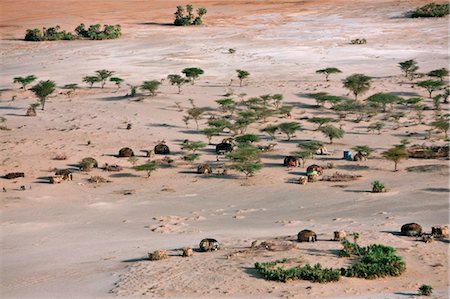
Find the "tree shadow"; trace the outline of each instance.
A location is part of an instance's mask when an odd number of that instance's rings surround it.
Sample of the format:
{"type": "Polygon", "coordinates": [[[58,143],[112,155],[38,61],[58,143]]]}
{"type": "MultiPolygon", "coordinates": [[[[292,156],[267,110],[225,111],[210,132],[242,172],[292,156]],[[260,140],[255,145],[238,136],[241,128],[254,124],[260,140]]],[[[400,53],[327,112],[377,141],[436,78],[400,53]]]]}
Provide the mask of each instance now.
{"type": "Polygon", "coordinates": [[[361,165],[340,165],[335,167],[337,168],[335,169],[339,169],[352,171],[367,170],[371,168],[369,166],[361,165]]]}
{"type": "Polygon", "coordinates": [[[421,190],[431,192],[436,192],[449,193],[450,191],[450,189],[448,188],[437,188],[429,187],[431,188],[426,188],[421,190]]]}
{"type": "Polygon", "coordinates": [[[108,177],[117,178],[135,177],[140,177],[140,176],[135,174],[129,173],[114,173],[116,174],[112,174],[108,177]]]}
{"type": "Polygon", "coordinates": [[[409,292],[395,292],[392,294],[406,296],[411,297],[418,296],[418,294],[417,293],[409,292]]]}
{"type": "Polygon", "coordinates": [[[345,192],[360,193],[373,193],[369,190],[342,190],[345,192]]]}
{"type": "Polygon", "coordinates": [[[161,22],[143,22],[139,23],[135,23],[138,25],[152,26],[163,27],[176,27],[173,23],[161,22]]]}
{"type": "Polygon", "coordinates": [[[399,91],[401,92],[389,92],[392,94],[399,96],[416,97],[420,97],[420,95],[418,93],[414,92],[403,92],[399,91]]]}
{"type": "Polygon", "coordinates": [[[401,232],[397,231],[379,231],[382,233],[386,233],[391,234],[395,236],[404,236],[401,232]]]}
{"type": "Polygon", "coordinates": [[[259,279],[264,279],[264,276],[260,274],[260,273],[256,268],[252,267],[242,267],[243,271],[251,277],[259,279]]]}
{"type": "Polygon", "coordinates": [[[135,258],[123,260],[120,262],[125,263],[132,263],[144,261],[149,261],[151,260],[147,257],[142,257],[138,258],[135,258]]]}
{"type": "Polygon", "coordinates": [[[0,106],[0,110],[22,110],[25,108],[10,106],[0,106]]]}
{"type": "Polygon", "coordinates": [[[106,101],[119,101],[131,98],[125,95],[121,95],[123,96],[114,96],[100,98],[103,100],[106,101]]]}

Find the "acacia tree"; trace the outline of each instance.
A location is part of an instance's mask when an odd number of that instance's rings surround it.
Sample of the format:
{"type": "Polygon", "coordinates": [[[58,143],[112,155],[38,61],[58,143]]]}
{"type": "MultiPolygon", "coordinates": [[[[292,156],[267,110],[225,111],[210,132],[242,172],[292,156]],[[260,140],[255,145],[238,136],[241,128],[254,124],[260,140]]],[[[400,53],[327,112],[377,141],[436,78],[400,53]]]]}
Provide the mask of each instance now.
{"type": "Polygon", "coordinates": [[[115,83],[117,87],[117,89],[120,89],[121,85],[121,83],[125,80],[119,77],[112,77],[111,76],[110,81],[115,83]]]}
{"type": "Polygon", "coordinates": [[[227,157],[231,159],[233,162],[228,168],[236,170],[241,172],[245,174],[247,178],[254,175],[258,171],[262,168],[262,164],[260,162],[260,157],[261,153],[256,147],[249,145],[242,145],[232,152],[227,154],[227,157]]]}
{"type": "Polygon", "coordinates": [[[208,140],[208,144],[211,144],[211,140],[213,136],[219,136],[220,132],[222,131],[217,128],[213,127],[209,127],[211,128],[205,128],[203,131],[208,140]]]}
{"type": "Polygon", "coordinates": [[[40,109],[44,110],[45,103],[49,95],[51,95],[55,90],[56,85],[54,81],[46,80],[48,81],[41,81],[37,84],[31,88],[31,91],[38,97],[40,104],[42,108],[40,109]]]}
{"type": "Polygon", "coordinates": [[[24,91],[28,90],[26,88],[27,84],[28,85],[35,81],[38,78],[34,75],[29,75],[25,77],[14,77],[13,80],[14,80],[13,83],[17,83],[21,84],[24,91]]]}
{"type": "Polygon", "coordinates": [[[291,139],[294,133],[302,128],[302,125],[296,122],[286,122],[278,125],[278,129],[285,134],[286,134],[288,142],[291,139]]]}
{"type": "Polygon", "coordinates": [[[441,117],[435,121],[433,121],[430,125],[437,129],[439,131],[443,132],[445,135],[445,139],[448,139],[448,135],[449,127],[450,127],[449,120],[448,118],[441,117]]]}
{"type": "Polygon", "coordinates": [[[242,135],[235,137],[235,141],[240,144],[249,144],[254,142],[258,142],[260,141],[260,137],[254,134],[245,134],[243,135],[242,135]]]}
{"type": "Polygon", "coordinates": [[[364,93],[369,90],[369,89],[371,85],[371,77],[369,77],[363,74],[353,74],[345,79],[343,82],[343,86],[354,94],[355,98],[356,101],[358,96],[358,95],[364,93]]]}
{"type": "Polygon", "coordinates": [[[397,171],[397,166],[400,161],[408,158],[408,154],[406,150],[404,145],[397,145],[392,148],[382,153],[383,157],[394,162],[394,171],[397,171]]]}
{"type": "Polygon", "coordinates": [[[332,67],[328,67],[330,68],[321,69],[316,71],[316,73],[320,74],[324,74],[325,76],[326,81],[329,81],[329,75],[332,74],[341,73],[341,70],[337,69],[339,68],[332,67]]]}
{"type": "Polygon", "coordinates": [[[275,135],[279,128],[277,125],[267,125],[267,126],[261,129],[260,130],[260,131],[268,134],[273,141],[275,139],[275,135]]]}
{"type": "Polygon", "coordinates": [[[100,83],[101,83],[101,88],[104,88],[104,86],[108,78],[110,78],[114,73],[115,72],[111,71],[105,69],[101,69],[103,70],[98,70],[94,73],[96,73],[100,83]]]}
{"type": "Polygon", "coordinates": [[[231,114],[233,114],[237,104],[233,99],[229,98],[223,98],[225,99],[216,100],[216,104],[217,102],[220,106],[223,112],[227,112],[231,114]]]}
{"type": "Polygon", "coordinates": [[[244,79],[248,78],[250,75],[251,74],[247,71],[238,69],[237,71],[236,69],[238,80],[239,78],[240,86],[241,87],[242,87],[242,83],[244,79]]]}
{"type": "Polygon", "coordinates": [[[143,90],[145,90],[149,92],[150,96],[155,96],[158,89],[161,83],[162,82],[155,80],[151,80],[153,81],[144,81],[140,87],[143,90]]]}
{"type": "Polygon", "coordinates": [[[410,77],[411,79],[413,78],[415,73],[419,68],[416,61],[412,59],[413,60],[407,60],[399,63],[399,66],[401,70],[405,73],[405,77],[410,77]]]}
{"type": "Polygon", "coordinates": [[[379,136],[381,134],[381,130],[385,125],[384,123],[380,122],[376,122],[371,124],[368,126],[368,131],[377,131],[379,136]]]}
{"type": "Polygon", "coordinates": [[[440,68],[442,69],[438,69],[430,71],[430,72],[426,74],[431,77],[436,77],[440,79],[442,82],[444,77],[449,75],[449,73],[448,69],[444,68],[440,68]]]}
{"type": "Polygon", "coordinates": [[[367,102],[382,106],[382,112],[386,112],[386,109],[388,105],[390,105],[392,110],[392,105],[395,103],[399,103],[402,99],[402,98],[393,94],[389,93],[384,93],[380,92],[373,95],[368,98],[367,97],[367,102]]]}
{"type": "Polygon", "coordinates": [[[188,78],[192,85],[194,85],[195,81],[200,75],[204,74],[204,72],[201,68],[197,68],[193,67],[191,68],[186,68],[182,70],[182,73],[188,78]]]}
{"type": "Polygon", "coordinates": [[[198,121],[203,118],[202,117],[202,116],[205,111],[205,109],[204,108],[194,107],[187,110],[187,115],[188,119],[192,119],[195,121],[197,130],[199,129],[198,121]]]}
{"type": "Polygon", "coordinates": [[[442,81],[426,80],[417,83],[418,86],[424,88],[428,91],[429,95],[429,98],[432,98],[432,92],[437,90],[442,89],[440,88],[446,84],[442,81]]]}
{"type": "Polygon", "coordinates": [[[324,126],[319,129],[323,134],[329,138],[330,142],[330,144],[332,144],[334,139],[340,139],[344,137],[345,131],[331,125],[326,125],[328,126],[324,126]]]}
{"type": "Polygon", "coordinates": [[[176,85],[178,88],[178,94],[180,94],[182,90],[181,89],[183,85],[189,82],[189,80],[185,78],[184,79],[181,75],[175,74],[171,74],[167,76],[167,79],[170,81],[171,85],[176,85]]]}
{"type": "Polygon", "coordinates": [[[93,86],[93,84],[100,82],[100,79],[96,76],[86,76],[84,77],[83,78],[83,82],[87,83],[88,85],[89,83],[89,88],[92,88],[93,86]]]}
{"type": "Polygon", "coordinates": [[[335,120],[334,118],[326,117],[313,117],[307,120],[307,121],[318,125],[319,126],[315,129],[318,130],[324,125],[331,122],[334,122],[335,120]]]}
{"type": "Polygon", "coordinates": [[[147,178],[150,178],[152,172],[158,169],[158,164],[157,166],[156,162],[148,162],[148,163],[136,166],[133,167],[134,170],[139,171],[146,171],[147,173],[147,178]]]}

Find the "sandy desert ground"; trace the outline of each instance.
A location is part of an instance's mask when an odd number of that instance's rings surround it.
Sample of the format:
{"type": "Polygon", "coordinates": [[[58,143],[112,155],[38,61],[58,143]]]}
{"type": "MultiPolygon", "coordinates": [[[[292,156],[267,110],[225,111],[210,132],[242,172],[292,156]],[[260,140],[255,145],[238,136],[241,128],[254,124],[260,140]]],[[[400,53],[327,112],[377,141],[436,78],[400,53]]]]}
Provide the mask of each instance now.
{"type": "MultiPolygon", "coordinates": [[[[393,172],[393,163],[382,158],[381,153],[407,137],[412,144],[445,144],[441,134],[434,133],[431,140],[426,138],[427,125],[413,125],[409,114],[400,119],[400,127],[389,120],[380,135],[368,132],[369,122],[342,122],[347,135],[327,147],[331,154],[308,160],[307,164],[335,163],[335,169],[325,169],[325,174],[338,172],[362,175],[359,180],[343,183],[319,182],[302,186],[291,182],[305,172],[305,168],[289,169],[282,166],[283,157],[295,149],[299,140],[317,139],[328,142],[305,118],[320,115],[336,116],[329,110],[319,108],[304,94],[323,91],[342,97],[348,93],[342,86],[342,79],[358,71],[374,78],[366,97],[377,92],[393,92],[404,97],[422,96],[427,107],[433,105],[425,90],[416,87],[402,75],[397,63],[407,59],[416,59],[422,72],[448,66],[448,19],[408,19],[402,14],[428,1],[340,1],[336,0],[304,1],[195,1],[193,5],[208,7],[204,26],[183,28],[168,26],[176,6],[187,1],[166,1],[4,0],[1,4],[0,32],[1,36],[0,111],[10,131],[0,130],[0,175],[15,171],[25,171],[25,177],[13,180],[0,179],[1,219],[1,298],[110,298],[115,297],[226,298],[411,298],[422,284],[432,284],[435,298],[449,298],[449,240],[426,243],[393,234],[405,223],[418,222],[429,232],[432,226],[449,224],[448,160],[437,159],[401,161],[398,172],[393,172]],[[209,107],[208,114],[218,114],[216,101],[229,91],[255,96],[282,93],[286,103],[294,106],[291,118],[304,126],[289,143],[279,134],[275,151],[263,155],[264,169],[247,180],[237,173],[227,176],[195,174],[196,164],[180,163],[181,142],[186,139],[207,141],[192,122],[187,129],[175,103],[187,109],[192,98],[199,107],[209,107]],[[337,283],[320,284],[303,281],[280,283],[264,280],[253,268],[255,262],[291,257],[300,261],[338,267],[349,261],[335,257],[339,242],[329,242],[335,229],[361,233],[360,244],[380,243],[395,247],[406,262],[407,270],[401,277],[370,280],[343,278],[337,283]],[[123,96],[129,91],[125,86],[118,90],[109,82],[104,89],[87,87],[80,79],[99,69],[110,69],[131,84],[139,84],[145,80],[159,80],[192,65],[206,70],[195,85],[186,85],[180,95],[175,88],[164,81],[157,96],[139,102],[123,96]],[[120,39],[104,41],[67,41],[32,43],[22,41],[25,29],[59,24],[63,29],[71,30],[80,22],[122,24],[124,34],[120,39]],[[77,82],[81,87],[70,99],[59,91],[47,101],[45,112],[38,110],[37,117],[24,117],[25,111],[36,100],[32,92],[20,90],[11,78],[34,73],[40,80],[52,79],[60,86],[77,82]],[[168,142],[178,166],[156,170],[149,179],[134,170],[127,159],[114,157],[120,148],[129,145],[138,155],[138,164],[148,160],[142,151],[152,148],[162,138],[168,142]],[[73,181],[56,185],[48,184],[46,179],[54,168],[74,168],[81,158],[93,156],[101,163],[118,164],[125,169],[119,173],[110,173],[97,169],[90,172],[75,171],[73,181]],[[190,258],[179,257],[176,248],[195,246],[205,237],[217,238],[225,249],[216,252],[196,253],[190,258]],[[342,161],[342,150],[365,143],[377,150],[367,162],[342,161]],[[274,239],[290,248],[278,251],[249,249],[250,243],[274,239]],[[294,242],[297,232],[306,228],[318,232],[319,243],[300,243],[294,242]],[[344,71],[327,82],[314,71],[331,65],[344,71]],[[159,249],[169,250],[172,255],[166,260],[151,262],[146,259],[147,253],[159,249]],[[248,70],[251,74],[245,85],[240,88],[234,74],[237,68],[248,70]],[[369,192],[373,180],[381,180],[390,192],[378,194],[369,192]],[[436,165],[431,172],[406,171],[409,166],[436,165]],[[87,183],[91,175],[101,175],[112,182],[102,184],[87,183]],[[350,45],[349,40],[366,37],[367,45],[350,45]],[[67,160],[59,161],[52,159],[59,154],[67,155],[67,160]],[[127,121],[132,123],[132,130],[125,130],[127,121]],[[229,54],[228,48],[235,48],[237,53],[229,54]]],[[[216,162],[213,145],[201,151],[201,162],[216,162]]],[[[431,122],[434,111],[425,111],[425,123],[431,122]]],[[[260,123],[248,130],[259,134],[260,123]]],[[[207,127],[205,119],[199,122],[201,128],[207,127]]],[[[273,118],[270,123],[287,121],[273,118]]],[[[212,138],[217,143],[225,136],[212,138]]],[[[264,136],[261,145],[270,141],[264,136]]]]}

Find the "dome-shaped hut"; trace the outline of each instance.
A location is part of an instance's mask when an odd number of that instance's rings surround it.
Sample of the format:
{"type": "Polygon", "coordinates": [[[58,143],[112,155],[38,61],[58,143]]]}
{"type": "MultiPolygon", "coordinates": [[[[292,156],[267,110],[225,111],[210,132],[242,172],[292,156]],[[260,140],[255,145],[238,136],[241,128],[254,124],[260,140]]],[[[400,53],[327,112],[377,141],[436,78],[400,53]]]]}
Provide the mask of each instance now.
{"type": "Polygon", "coordinates": [[[202,240],[201,241],[199,245],[200,249],[200,250],[205,252],[208,251],[215,251],[219,249],[220,247],[220,246],[219,242],[215,239],[210,238],[206,238],[202,240]]]}
{"type": "Polygon", "coordinates": [[[209,164],[204,163],[206,164],[202,164],[197,167],[197,173],[200,174],[210,174],[212,173],[212,169],[209,164]]]}
{"type": "Polygon", "coordinates": [[[233,151],[234,147],[231,143],[220,143],[216,145],[216,153],[220,155],[233,151]]]}
{"type": "Polygon", "coordinates": [[[125,148],[120,149],[118,155],[120,157],[133,157],[134,155],[134,153],[132,149],[128,147],[123,147],[125,148]]]}
{"type": "Polygon", "coordinates": [[[286,156],[284,159],[283,165],[289,167],[299,167],[302,163],[302,159],[298,157],[292,156],[286,156]]]}
{"type": "Polygon", "coordinates": [[[168,146],[165,143],[161,142],[162,143],[158,143],[154,148],[154,153],[157,154],[162,155],[166,155],[170,154],[170,150],[168,146]]]}
{"type": "Polygon", "coordinates": [[[315,232],[311,230],[306,229],[299,232],[297,237],[298,242],[313,242],[317,241],[317,236],[315,232]]]}
{"type": "Polygon", "coordinates": [[[408,224],[404,224],[401,228],[401,232],[403,235],[410,236],[420,236],[422,233],[422,228],[419,224],[415,223],[406,223],[408,224]]]}

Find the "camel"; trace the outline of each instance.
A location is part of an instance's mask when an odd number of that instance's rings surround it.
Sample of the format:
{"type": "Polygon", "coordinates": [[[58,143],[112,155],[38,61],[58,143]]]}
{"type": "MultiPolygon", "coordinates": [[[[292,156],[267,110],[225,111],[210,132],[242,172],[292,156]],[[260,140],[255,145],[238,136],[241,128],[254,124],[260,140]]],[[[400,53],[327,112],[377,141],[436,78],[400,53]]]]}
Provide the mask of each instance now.
{"type": "Polygon", "coordinates": [[[275,143],[271,143],[267,145],[258,145],[258,149],[263,152],[268,152],[273,151],[273,150],[276,145],[275,143]]]}
{"type": "Polygon", "coordinates": [[[71,171],[68,169],[60,169],[55,171],[55,176],[62,176],[63,181],[64,180],[71,181],[73,180],[73,176],[72,171],[71,171]]]}
{"type": "Polygon", "coordinates": [[[326,147],[323,146],[321,147],[315,151],[315,154],[318,155],[327,155],[328,153],[326,147]]]}
{"type": "Polygon", "coordinates": [[[182,256],[185,257],[189,257],[193,256],[193,249],[190,247],[184,247],[186,248],[182,248],[182,256]]]}
{"type": "Polygon", "coordinates": [[[432,227],[432,231],[431,234],[434,238],[438,239],[449,238],[449,229],[448,225],[444,226],[436,226],[432,227]]]}
{"type": "Polygon", "coordinates": [[[332,240],[337,241],[344,241],[342,240],[346,239],[346,232],[344,231],[335,231],[334,234],[334,239],[332,240]]]}
{"type": "Polygon", "coordinates": [[[49,176],[49,180],[51,184],[57,184],[61,183],[64,179],[63,180],[63,175],[55,175],[50,177],[49,176]]]}
{"type": "Polygon", "coordinates": [[[207,164],[202,164],[197,167],[197,173],[200,174],[211,174],[212,172],[212,168],[207,164]]]}
{"type": "Polygon", "coordinates": [[[283,164],[284,166],[291,167],[300,167],[300,166],[302,163],[303,162],[302,159],[294,156],[286,156],[284,159],[283,164]]]}
{"type": "Polygon", "coordinates": [[[105,171],[112,172],[118,172],[123,170],[124,169],[120,166],[116,164],[108,165],[110,164],[106,163],[105,164],[103,168],[105,171]]]}
{"type": "Polygon", "coordinates": [[[299,232],[297,238],[298,242],[313,242],[317,241],[317,236],[315,232],[311,230],[306,229],[299,232]]]}
{"type": "Polygon", "coordinates": [[[359,152],[356,154],[355,155],[353,159],[355,161],[366,161],[367,159],[367,157],[363,154],[360,152],[359,152]]]}
{"type": "Polygon", "coordinates": [[[200,249],[200,250],[204,252],[209,251],[215,251],[219,249],[220,249],[220,245],[218,241],[214,239],[210,238],[206,238],[202,240],[201,241],[199,245],[200,249]]]}
{"type": "Polygon", "coordinates": [[[156,250],[156,251],[149,253],[148,254],[149,260],[153,261],[160,260],[168,258],[167,252],[163,250],[156,250]]]}
{"type": "Polygon", "coordinates": [[[300,176],[299,180],[299,184],[304,185],[306,185],[308,182],[308,177],[304,176],[300,176]]]}
{"type": "Polygon", "coordinates": [[[121,157],[133,157],[134,155],[134,153],[132,149],[128,147],[123,147],[125,148],[120,149],[118,156],[121,157]]]}
{"type": "Polygon", "coordinates": [[[419,224],[415,223],[406,223],[408,224],[404,224],[401,228],[401,232],[403,235],[410,236],[421,236],[422,234],[422,228],[419,224]]]}

